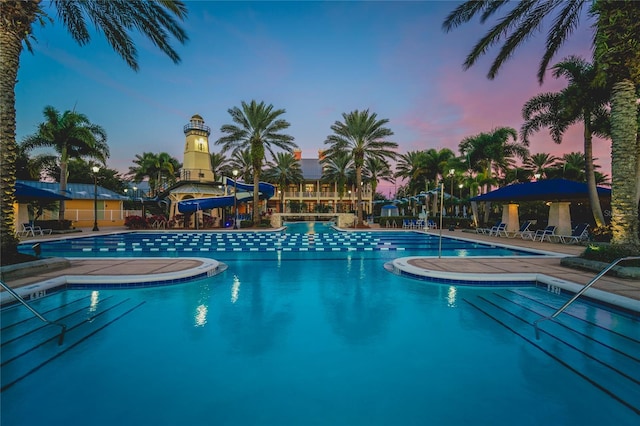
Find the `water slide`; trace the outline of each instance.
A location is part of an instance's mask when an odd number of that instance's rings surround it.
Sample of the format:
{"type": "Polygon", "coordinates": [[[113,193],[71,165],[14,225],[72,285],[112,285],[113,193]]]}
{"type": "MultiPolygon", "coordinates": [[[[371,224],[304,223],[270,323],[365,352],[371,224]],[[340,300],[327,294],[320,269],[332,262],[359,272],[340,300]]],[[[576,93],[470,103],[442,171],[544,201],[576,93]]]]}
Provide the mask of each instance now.
{"type": "MultiPolygon", "coordinates": [[[[236,195],[230,195],[217,197],[195,198],[185,200],[178,202],[178,211],[181,213],[191,213],[200,210],[206,210],[223,207],[233,206],[236,199],[238,203],[251,201],[253,198],[254,185],[238,182],[234,182],[232,178],[225,177],[222,182],[227,186],[232,187],[236,186],[237,190],[236,195]]],[[[275,186],[264,182],[260,182],[258,188],[259,195],[260,199],[268,199],[274,196],[275,192],[275,186]]]]}

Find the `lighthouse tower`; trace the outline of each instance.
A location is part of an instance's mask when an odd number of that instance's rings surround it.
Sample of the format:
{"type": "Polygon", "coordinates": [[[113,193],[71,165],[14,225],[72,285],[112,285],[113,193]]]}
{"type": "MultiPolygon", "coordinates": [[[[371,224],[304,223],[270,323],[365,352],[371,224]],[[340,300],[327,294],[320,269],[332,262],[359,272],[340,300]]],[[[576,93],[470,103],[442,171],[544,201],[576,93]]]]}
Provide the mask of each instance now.
{"type": "Polygon", "coordinates": [[[182,171],[182,179],[187,181],[214,182],[214,177],[211,164],[208,138],[210,134],[210,128],[204,124],[204,119],[198,114],[192,116],[189,123],[184,126],[184,133],[186,137],[182,171]]]}

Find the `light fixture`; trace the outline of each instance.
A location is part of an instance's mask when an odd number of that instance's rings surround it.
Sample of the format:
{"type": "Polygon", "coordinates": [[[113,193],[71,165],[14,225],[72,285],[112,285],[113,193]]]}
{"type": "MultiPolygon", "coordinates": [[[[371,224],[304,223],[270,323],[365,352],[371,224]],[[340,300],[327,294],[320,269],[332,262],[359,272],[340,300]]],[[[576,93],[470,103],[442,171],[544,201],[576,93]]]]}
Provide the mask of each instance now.
{"type": "Polygon", "coordinates": [[[95,231],[99,231],[97,220],[97,175],[100,169],[98,166],[93,166],[92,168],[94,180],[94,225],[92,230],[95,231]]]}

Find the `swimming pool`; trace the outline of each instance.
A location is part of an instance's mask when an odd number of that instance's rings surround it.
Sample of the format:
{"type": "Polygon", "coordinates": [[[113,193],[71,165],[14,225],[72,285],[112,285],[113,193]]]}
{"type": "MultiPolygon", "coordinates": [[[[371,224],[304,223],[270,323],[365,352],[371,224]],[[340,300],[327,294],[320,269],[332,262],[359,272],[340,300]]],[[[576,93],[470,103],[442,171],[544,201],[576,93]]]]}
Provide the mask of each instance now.
{"type": "Polygon", "coordinates": [[[10,425],[72,424],[137,425],[266,424],[273,425],[393,425],[432,424],[443,425],[636,424],[640,397],[640,333],[637,318],[579,302],[555,322],[543,323],[541,340],[536,340],[530,322],[565,302],[567,296],[531,287],[480,289],[426,283],[387,273],[382,266],[390,255],[406,255],[393,250],[263,251],[236,251],[224,249],[212,257],[223,258],[229,269],[214,277],[169,287],[123,290],[75,290],[60,292],[33,302],[35,307],[78,327],[70,329],[62,348],[53,341],[28,351],[58,332],[41,327],[19,307],[2,310],[2,387],[2,421],[10,425]]]}

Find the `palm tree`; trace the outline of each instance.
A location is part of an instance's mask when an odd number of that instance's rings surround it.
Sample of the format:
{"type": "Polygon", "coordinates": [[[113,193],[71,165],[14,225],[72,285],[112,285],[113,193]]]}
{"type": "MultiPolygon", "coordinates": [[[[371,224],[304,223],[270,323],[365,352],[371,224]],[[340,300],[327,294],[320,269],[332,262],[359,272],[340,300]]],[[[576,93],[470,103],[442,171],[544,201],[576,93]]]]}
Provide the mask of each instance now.
{"type": "Polygon", "coordinates": [[[33,157],[30,156],[28,151],[23,144],[18,144],[17,149],[17,153],[15,165],[16,169],[16,179],[21,180],[28,180],[39,181],[44,170],[54,165],[57,160],[56,156],[48,154],[40,154],[33,157]]]}
{"type": "Polygon", "coordinates": [[[391,168],[388,162],[382,159],[373,157],[367,157],[364,164],[363,173],[363,178],[365,182],[369,182],[371,187],[372,195],[369,211],[373,213],[373,199],[376,193],[377,186],[379,180],[384,180],[390,183],[394,183],[395,181],[391,168]]]}
{"type": "MultiPolygon", "coordinates": [[[[339,205],[342,205],[342,200],[346,190],[346,185],[352,180],[352,173],[354,168],[352,159],[350,154],[344,151],[340,152],[334,152],[331,156],[327,156],[325,150],[325,155],[321,161],[323,169],[322,176],[322,180],[326,182],[330,182],[335,184],[339,199],[339,205]]],[[[335,207],[335,212],[338,213],[338,204],[335,207]]]]}
{"type": "Polygon", "coordinates": [[[234,169],[239,171],[239,174],[242,178],[243,182],[250,182],[253,176],[253,169],[251,156],[249,148],[245,150],[237,151],[233,153],[230,162],[230,174],[234,169]]]}
{"type": "MultiPolygon", "coordinates": [[[[293,141],[293,137],[282,132],[290,126],[287,121],[279,117],[285,113],[284,109],[274,110],[273,105],[267,105],[263,102],[258,103],[254,99],[248,104],[242,101],[241,108],[235,107],[228,110],[234,123],[221,126],[221,132],[226,135],[217,140],[216,144],[222,145],[222,152],[248,150],[250,154],[253,173],[254,187],[258,188],[261,173],[265,158],[265,151],[269,151],[274,157],[273,147],[292,153],[297,146],[293,141]]],[[[259,199],[259,192],[255,190],[253,196],[254,213],[253,218],[255,227],[260,224],[260,217],[258,213],[259,199]]]]}
{"type": "Polygon", "coordinates": [[[377,119],[377,113],[369,113],[369,109],[361,111],[355,110],[349,113],[342,113],[343,122],[336,121],[331,127],[333,134],[328,136],[324,143],[331,146],[325,153],[328,157],[338,152],[347,151],[353,159],[356,175],[357,209],[357,226],[363,226],[362,201],[361,185],[362,181],[362,170],[364,166],[365,158],[371,157],[383,160],[387,159],[394,159],[396,155],[397,143],[385,139],[393,135],[392,131],[384,126],[390,121],[386,119],[377,119]]]}
{"type": "Polygon", "coordinates": [[[595,221],[598,227],[606,225],[600,204],[595,180],[592,139],[593,134],[606,137],[609,133],[607,126],[609,119],[605,106],[608,101],[608,91],[603,87],[594,84],[596,72],[595,67],[578,57],[571,56],[565,60],[555,65],[552,69],[554,78],[564,77],[568,82],[568,87],[557,93],[545,93],[537,95],[525,103],[522,112],[525,122],[521,129],[521,135],[524,142],[528,145],[528,139],[531,134],[538,131],[542,127],[549,127],[554,142],[561,143],[564,134],[569,126],[579,121],[583,123],[585,171],[589,194],[589,200],[595,221]]]}
{"type": "Polygon", "coordinates": [[[513,7],[474,47],[463,64],[466,69],[471,68],[490,46],[505,41],[491,67],[488,76],[492,80],[502,65],[521,44],[542,28],[545,19],[557,12],[549,28],[545,51],[538,70],[538,81],[542,82],[549,63],[579,23],[584,5],[591,5],[590,14],[596,18],[594,45],[594,62],[597,68],[597,77],[611,88],[612,187],[612,244],[623,246],[628,245],[633,251],[640,247],[638,214],[640,163],[640,139],[637,135],[638,129],[638,112],[636,88],[640,82],[640,51],[636,43],[631,42],[640,31],[640,4],[634,0],[580,0],[572,1],[536,0],[521,2],[498,2],[491,0],[468,0],[451,12],[443,23],[444,30],[448,31],[469,21],[476,16],[481,16],[482,23],[499,12],[503,6],[513,7]]]}
{"type": "Polygon", "coordinates": [[[280,191],[280,212],[284,213],[284,200],[286,189],[290,184],[299,183],[304,180],[300,163],[295,157],[294,155],[288,152],[277,152],[269,168],[263,173],[266,181],[277,184],[280,191]]]}
{"type": "MultiPolygon", "coordinates": [[[[105,36],[108,42],[133,70],[138,70],[137,50],[131,36],[135,31],[143,34],[176,63],[181,59],[169,44],[169,38],[173,37],[182,44],[188,39],[186,35],[176,19],[181,20],[186,16],[186,8],[183,2],[178,0],[165,0],[163,1],[129,1],[113,2],[81,1],[59,1],[51,2],[63,24],[78,43],[84,45],[90,43],[90,34],[87,25],[88,20],[105,36]]],[[[0,77],[0,151],[0,175],[1,211],[0,228],[1,254],[13,256],[17,251],[17,240],[15,236],[13,204],[15,199],[15,163],[17,147],[15,139],[16,122],[15,97],[15,89],[23,43],[30,52],[33,30],[33,25],[37,22],[42,24],[51,19],[41,7],[41,0],[34,1],[0,1],[0,77]]]]}
{"type": "MultiPolygon", "coordinates": [[[[529,152],[525,145],[517,142],[517,131],[509,127],[495,128],[489,133],[483,133],[465,138],[459,143],[459,150],[462,155],[467,158],[473,169],[482,174],[485,178],[490,177],[497,179],[499,173],[505,173],[512,163],[513,157],[517,157],[524,159],[528,157],[529,152]],[[511,138],[513,142],[508,142],[511,138]]],[[[490,190],[488,184],[486,190],[490,190]]]]}
{"type": "Polygon", "coordinates": [[[231,168],[229,164],[229,161],[225,155],[221,153],[211,153],[210,156],[211,166],[214,176],[215,177],[224,176],[228,176],[230,172],[231,168]]]}
{"type": "Polygon", "coordinates": [[[407,190],[411,193],[415,194],[424,188],[425,190],[428,185],[428,179],[425,174],[426,170],[424,166],[426,162],[425,155],[426,155],[425,151],[410,151],[397,157],[395,177],[405,179],[407,180],[407,190]]]}
{"type": "MultiPolygon", "coordinates": [[[[90,122],[86,115],[66,110],[62,115],[53,106],[46,106],[43,113],[47,121],[40,124],[36,133],[26,137],[22,143],[23,147],[28,150],[44,147],[52,147],[58,155],[60,167],[60,193],[66,192],[68,173],[67,166],[70,159],[77,158],[90,158],[98,160],[101,164],[106,165],[106,160],[109,156],[109,150],[106,140],[107,136],[103,128],[90,122]]],[[[65,208],[65,202],[61,199],[59,211],[59,221],[64,220],[65,208]]]]}
{"type": "Polygon", "coordinates": [[[136,166],[129,167],[129,174],[134,182],[140,182],[145,179],[148,179],[152,197],[156,195],[165,189],[167,185],[175,183],[176,175],[181,167],[180,163],[168,153],[164,152],[157,154],[149,152],[145,152],[141,155],[137,153],[133,162],[136,166]]]}
{"type": "Polygon", "coordinates": [[[549,153],[537,153],[530,156],[525,159],[524,164],[525,168],[531,171],[532,176],[539,175],[540,178],[547,178],[549,170],[556,164],[559,158],[549,153]]]}

